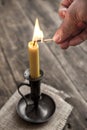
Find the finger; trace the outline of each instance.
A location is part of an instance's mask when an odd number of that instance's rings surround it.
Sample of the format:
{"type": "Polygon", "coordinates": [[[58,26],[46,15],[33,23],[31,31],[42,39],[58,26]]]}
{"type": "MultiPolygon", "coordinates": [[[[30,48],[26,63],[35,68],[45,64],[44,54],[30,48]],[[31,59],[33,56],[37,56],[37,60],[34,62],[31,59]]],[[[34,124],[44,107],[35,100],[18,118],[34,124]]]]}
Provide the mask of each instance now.
{"type": "Polygon", "coordinates": [[[60,46],[62,49],[66,49],[70,46],[75,46],[80,44],[84,41],[87,40],[87,29],[84,29],[83,31],[74,37],[70,39],[69,39],[66,41],[61,43],[60,46]]]}
{"type": "Polygon", "coordinates": [[[72,14],[70,14],[67,12],[66,14],[63,22],[55,34],[53,38],[53,39],[56,43],[60,44],[66,40],[67,40],[73,37],[83,30],[86,26],[87,25],[82,22],[77,23],[77,21],[75,21],[75,17],[73,20],[72,14]]]}
{"type": "Polygon", "coordinates": [[[62,0],[61,3],[61,5],[67,8],[69,7],[74,0],[62,0]]]}
{"type": "MultiPolygon", "coordinates": [[[[61,42],[65,40],[72,35],[73,32],[76,32],[75,21],[74,23],[75,19],[74,17],[75,17],[75,14],[73,14],[74,16],[72,16],[72,14],[73,8],[72,7],[67,10],[67,11],[63,22],[57,31],[53,38],[53,40],[57,43],[61,42]]],[[[64,0],[60,3],[64,5],[68,5],[71,3],[69,2],[73,0],[64,0]]]]}
{"type": "Polygon", "coordinates": [[[58,12],[59,16],[64,19],[67,11],[67,8],[63,7],[61,7],[58,12]]]}
{"type": "Polygon", "coordinates": [[[60,2],[60,7],[58,12],[61,18],[64,18],[68,7],[70,6],[73,1],[74,0],[62,0],[61,4],[60,2]]]}
{"type": "Polygon", "coordinates": [[[75,33],[76,33],[78,29],[77,28],[77,27],[71,15],[67,12],[64,19],[63,23],[62,23],[57,31],[54,36],[53,39],[56,43],[62,42],[70,37],[75,33]]]}
{"type": "Polygon", "coordinates": [[[62,49],[66,49],[70,46],[75,46],[80,44],[84,41],[87,40],[87,29],[84,29],[80,34],[70,39],[65,42],[62,42],[60,45],[60,46],[62,49]]]}
{"type": "Polygon", "coordinates": [[[69,46],[74,46],[78,45],[84,41],[87,40],[87,29],[84,30],[84,31],[75,37],[71,40],[70,39],[69,46]]]}
{"type": "Polygon", "coordinates": [[[60,44],[60,47],[63,49],[67,49],[69,46],[69,42],[65,42],[62,44],[60,44]]]}

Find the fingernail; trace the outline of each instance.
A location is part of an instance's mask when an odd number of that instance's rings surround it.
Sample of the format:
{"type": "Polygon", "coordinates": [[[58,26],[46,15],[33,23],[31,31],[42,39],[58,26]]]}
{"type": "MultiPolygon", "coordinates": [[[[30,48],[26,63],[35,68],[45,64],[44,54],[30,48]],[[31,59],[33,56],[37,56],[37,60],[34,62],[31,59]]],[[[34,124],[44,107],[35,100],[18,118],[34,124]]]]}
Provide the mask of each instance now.
{"type": "Polygon", "coordinates": [[[53,38],[54,41],[58,43],[59,41],[60,43],[61,39],[59,35],[60,34],[55,34],[53,38]]]}
{"type": "Polygon", "coordinates": [[[62,15],[65,16],[66,12],[64,11],[63,10],[62,15]]]}

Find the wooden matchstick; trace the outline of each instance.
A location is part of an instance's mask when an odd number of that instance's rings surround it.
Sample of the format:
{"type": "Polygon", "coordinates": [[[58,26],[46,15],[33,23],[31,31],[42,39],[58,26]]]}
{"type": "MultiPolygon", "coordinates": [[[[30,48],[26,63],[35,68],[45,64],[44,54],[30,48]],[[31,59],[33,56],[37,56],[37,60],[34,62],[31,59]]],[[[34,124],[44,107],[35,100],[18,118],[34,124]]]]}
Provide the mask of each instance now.
{"type": "MultiPolygon", "coordinates": [[[[43,39],[43,42],[48,42],[53,41],[53,39],[43,39]]],[[[41,42],[41,40],[37,40],[37,42],[41,42]]]]}

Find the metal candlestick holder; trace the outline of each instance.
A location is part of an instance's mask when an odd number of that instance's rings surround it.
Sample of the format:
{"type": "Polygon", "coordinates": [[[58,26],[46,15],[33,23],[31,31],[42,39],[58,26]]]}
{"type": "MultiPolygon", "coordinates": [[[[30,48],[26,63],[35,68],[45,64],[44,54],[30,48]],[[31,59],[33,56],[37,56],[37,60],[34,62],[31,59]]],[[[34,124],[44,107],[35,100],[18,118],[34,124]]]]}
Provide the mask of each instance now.
{"type": "Polygon", "coordinates": [[[40,89],[41,85],[41,81],[43,77],[43,71],[40,71],[40,77],[35,79],[32,79],[30,75],[29,74],[29,70],[27,69],[24,73],[24,78],[28,80],[29,81],[29,85],[28,83],[22,83],[19,85],[18,86],[18,90],[19,94],[23,97],[19,100],[17,107],[17,112],[20,117],[24,120],[32,123],[42,123],[47,121],[51,118],[55,111],[56,105],[55,107],[55,103],[52,98],[48,95],[43,93],[41,93],[40,89]],[[25,85],[29,87],[30,87],[30,93],[26,95],[23,95],[20,90],[20,87],[24,86],[25,85]]]}

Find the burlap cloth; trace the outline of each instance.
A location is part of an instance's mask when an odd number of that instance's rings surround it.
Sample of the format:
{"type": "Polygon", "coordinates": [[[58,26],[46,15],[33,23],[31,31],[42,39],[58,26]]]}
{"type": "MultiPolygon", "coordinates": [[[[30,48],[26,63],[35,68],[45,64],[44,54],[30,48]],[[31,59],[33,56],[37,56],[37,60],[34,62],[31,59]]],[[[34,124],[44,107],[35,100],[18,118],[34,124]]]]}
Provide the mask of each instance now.
{"type": "MultiPolygon", "coordinates": [[[[16,110],[17,102],[19,101],[20,97],[20,96],[17,91],[12,95],[12,96],[2,108],[0,111],[0,130],[62,130],[64,127],[66,123],[67,119],[69,116],[72,110],[72,106],[63,100],[59,95],[59,94],[63,96],[64,99],[64,96],[67,96],[62,93],[64,92],[59,92],[59,91],[53,88],[52,87],[42,83],[42,87],[41,85],[42,90],[41,91],[51,96],[54,100],[56,104],[56,110],[52,118],[47,122],[43,124],[39,124],[37,125],[26,122],[21,119],[17,114],[16,110]]],[[[25,95],[29,90],[29,88],[28,88],[24,86],[22,89],[22,91],[25,95]]]]}

